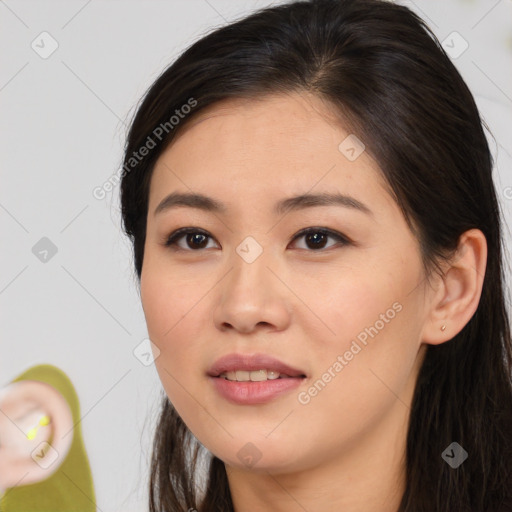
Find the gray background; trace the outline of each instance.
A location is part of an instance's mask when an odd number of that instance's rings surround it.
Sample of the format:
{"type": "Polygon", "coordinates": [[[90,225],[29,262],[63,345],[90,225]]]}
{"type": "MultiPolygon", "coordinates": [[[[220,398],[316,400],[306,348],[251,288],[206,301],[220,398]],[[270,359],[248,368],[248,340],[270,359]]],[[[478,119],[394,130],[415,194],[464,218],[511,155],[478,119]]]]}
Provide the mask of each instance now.
{"type": "MultiPolygon", "coordinates": [[[[162,387],[153,365],[143,365],[132,352],[148,336],[132,267],[131,247],[121,233],[117,186],[102,201],[93,197],[93,190],[119,171],[126,128],[138,100],[154,79],[187,46],[207,31],[257,8],[280,2],[204,0],[172,1],[39,1],[0,0],[0,47],[1,154],[0,223],[1,228],[0,273],[0,388],[31,365],[50,362],[64,370],[71,378],[80,396],[83,432],[93,472],[98,510],[127,512],[146,509],[149,450],[162,387]],[[58,250],[42,261],[47,242],[39,240],[46,236],[58,250]],[[52,44],[59,46],[50,56],[52,44]]],[[[497,161],[495,181],[509,227],[512,212],[512,0],[419,0],[405,3],[426,20],[442,42],[445,38],[453,53],[455,63],[475,95],[476,101],[496,140],[488,138],[497,161]]],[[[510,258],[511,236],[508,230],[506,240],[510,258]]]]}

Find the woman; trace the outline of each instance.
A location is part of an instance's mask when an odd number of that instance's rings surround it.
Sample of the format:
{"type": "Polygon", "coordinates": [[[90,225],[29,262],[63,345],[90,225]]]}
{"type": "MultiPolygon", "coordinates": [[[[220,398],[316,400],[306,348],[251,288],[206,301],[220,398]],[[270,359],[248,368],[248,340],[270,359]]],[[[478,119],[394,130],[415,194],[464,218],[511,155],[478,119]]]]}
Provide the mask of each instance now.
{"type": "Polygon", "coordinates": [[[135,263],[149,335],[154,345],[155,363],[166,394],[155,436],[150,488],[150,511],[250,511],[340,510],[356,512],[511,511],[512,467],[512,356],[502,257],[501,216],[492,179],[492,161],[480,117],[470,91],[430,30],[406,7],[379,0],[311,0],[270,7],[213,31],[189,47],[150,87],[131,124],[124,157],[121,188],[124,229],[133,241],[135,263]]]}

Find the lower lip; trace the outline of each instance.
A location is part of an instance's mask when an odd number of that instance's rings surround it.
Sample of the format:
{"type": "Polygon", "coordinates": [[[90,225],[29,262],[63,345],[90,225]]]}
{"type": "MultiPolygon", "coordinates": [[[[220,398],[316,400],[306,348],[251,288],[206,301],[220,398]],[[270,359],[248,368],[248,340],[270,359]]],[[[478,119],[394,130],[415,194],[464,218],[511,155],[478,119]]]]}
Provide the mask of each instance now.
{"type": "Polygon", "coordinates": [[[265,403],[275,398],[280,395],[297,388],[303,382],[304,378],[299,377],[295,378],[283,378],[261,381],[252,381],[244,382],[232,381],[219,377],[210,377],[210,379],[220,395],[232,402],[241,405],[249,405],[265,403]]]}

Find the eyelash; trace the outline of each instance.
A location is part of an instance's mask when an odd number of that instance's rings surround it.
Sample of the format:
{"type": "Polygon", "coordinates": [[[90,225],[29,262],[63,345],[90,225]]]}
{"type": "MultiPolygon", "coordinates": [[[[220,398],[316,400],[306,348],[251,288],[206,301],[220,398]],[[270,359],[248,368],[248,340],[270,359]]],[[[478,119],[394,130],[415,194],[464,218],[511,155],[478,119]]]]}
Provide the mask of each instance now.
{"type": "MultiPolygon", "coordinates": [[[[185,227],[177,230],[170,234],[165,241],[164,245],[176,251],[195,252],[201,252],[205,248],[195,249],[184,249],[177,246],[177,242],[187,234],[199,234],[213,239],[207,232],[197,228],[185,227]]],[[[314,227],[310,228],[306,228],[300,231],[292,238],[292,242],[311,233],[325,235],[333,238],[344,246],[352,243],[347,237],[337,232],[324,228],[317,228],[314,227]]],[[[334,245],[327,248],[321,248],[317,250],[311,249],[305,249],[309,252],[324,252],[336,246],[334,245]]]]}

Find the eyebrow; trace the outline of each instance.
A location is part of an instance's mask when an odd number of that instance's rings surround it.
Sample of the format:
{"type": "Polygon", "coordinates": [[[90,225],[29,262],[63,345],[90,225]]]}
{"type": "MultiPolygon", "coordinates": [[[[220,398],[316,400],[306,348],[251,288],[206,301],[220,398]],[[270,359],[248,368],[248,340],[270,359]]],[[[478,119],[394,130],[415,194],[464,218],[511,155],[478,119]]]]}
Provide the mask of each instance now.
{"type": "MultiPolygon", "coordinates": [[[[373,216],[373,212],[364,204],[351,196],[338,193],[320,193],[316,194],[303,194],[281,200],[274,205],[274,214],[281,215],[293,210],[300,210],[306,208],[322,206],[339,206],[355,210],[373,216]]],[[[227,213],[228,209],[226,205],[208,196],[197,193],[187,193],[173,192],[167,196],[159,203],[154,212],[155,215],[176,207],[184,206],[217,213],[227,213]]]]}

